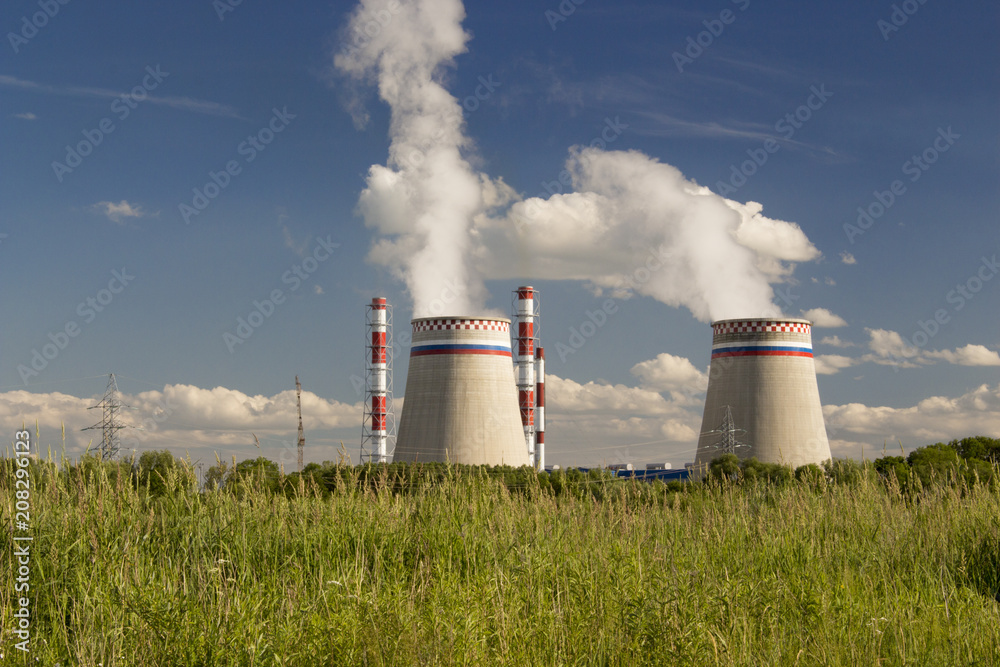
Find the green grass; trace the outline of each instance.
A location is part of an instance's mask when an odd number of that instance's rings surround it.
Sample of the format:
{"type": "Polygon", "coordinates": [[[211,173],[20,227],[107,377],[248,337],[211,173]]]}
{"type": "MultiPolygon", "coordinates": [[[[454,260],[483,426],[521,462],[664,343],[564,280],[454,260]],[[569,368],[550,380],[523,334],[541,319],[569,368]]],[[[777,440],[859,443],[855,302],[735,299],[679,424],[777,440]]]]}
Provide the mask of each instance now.
{"type": "MultiPolygon", "coordinates": [[[[793,481],[784,485],[690,486],[680,492],[634,482],[584,480],[602,493],[554,494],[531,483],[512,492],[502,482],[483,475],[459,475],[400,494],[349,483],[329,495],[306,491],[289,497],[251,488],[238,494],[181,492],[155,498],[99,468],[86,480],[63,465],[43,464],[34,470],[32,562],[33,636],[27,664],[56,665],[637,665],[1000,665],[1000,607],[996,598],[1000,577],[1000,493],[960,482],[904,495],[869,473],[853,484],[809,486],[793,481]]],[[[9,630],[15,605],[13,558],[0,558],[1,664],[22,664],[9,630]]],[[[11,527],[14,502],[9,459],[0,468],[0,521],[11,527]]],[[[10,531],[4,531],[5,554],[13,549],[10,531]]]]}

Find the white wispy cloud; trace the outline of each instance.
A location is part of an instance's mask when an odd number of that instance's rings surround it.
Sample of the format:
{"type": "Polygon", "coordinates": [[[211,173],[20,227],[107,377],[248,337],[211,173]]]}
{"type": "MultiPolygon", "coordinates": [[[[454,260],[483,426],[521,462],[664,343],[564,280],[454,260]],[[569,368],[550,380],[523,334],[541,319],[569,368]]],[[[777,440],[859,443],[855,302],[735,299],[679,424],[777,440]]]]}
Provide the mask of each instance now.
{"type": "Polygon", "coordinates": [[[839,336],[833,335],[835,336],[828,336],[824,337],[819,341],[821,344],[828,345],[839,348],[853,347],[857,345],[853,342],[841,340],[839,336]]]}
{"type": "Polygon", "coordinates": [[[30,112],[21,113],[13,114],[11,115],[15,118],[32,121],[38,118],[34,113],[30,112]]]}
{"type": "Polygon", "coordinates": [[[815,308],[807,310],[801,311],[802,317],[811,321],[816,328],[835,328],[847,326],[847,322],[841,317],[824,308],[815,308]]]}
{"type": "MultiPolygon", "coordinates": [[[[40,83],[0,74],[0,87],[15,88],[42,94],[87,98],[112,99],[128,96],[128,92],[95,87],[67,85],[53,85],[40,83]]],[[[143,101],[150,104],[164,106],[180,110],[209,115],[236,118],[241,118],[238,112],[231,106],[211,101],[181,96],[161,96],[148,94],[143,101]]]]}
{"type": "Polygon", "coordinates": [[[844,251],[840,253],[841,262],[847,265],[853,265],[857,263],[857,261],[853,254],[844,251]]]}
{"type": "Polygon", "coordinates": [[[134,205],[123,199],[117,203],[109,201],[102,201],[93,205],[91,209],[106,216],[111,220],[117,223],[122,223],[124,218],[139,218],[143,217],[147,214],[140,205],[134,205]]]}

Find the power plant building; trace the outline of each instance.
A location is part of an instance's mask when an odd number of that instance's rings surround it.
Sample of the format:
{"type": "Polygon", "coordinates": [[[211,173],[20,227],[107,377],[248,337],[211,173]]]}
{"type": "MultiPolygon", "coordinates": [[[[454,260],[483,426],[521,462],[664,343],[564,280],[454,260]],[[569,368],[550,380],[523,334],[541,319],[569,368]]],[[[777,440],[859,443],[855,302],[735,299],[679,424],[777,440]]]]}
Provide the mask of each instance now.
{"type": "Polygon", "coordinates": [[[701,432],[694,468],[703,470],[711,460],[725,453],[734,453],[741,459],[754,457],[763,462],[780,463],[794,467],[829,460],[831,455],[819,394],[812,349],[811,322],[801,319],[734,319],[713,322],[713,342],[709,379],[701,432]]]}
{"type": "Polygon", "coordinates": [[[510,338],[510,320],[503,318],[419,318],[412,320],[412,341],[404,401],[393,460],[411,462],[449,462],[453,463],[522,466],[530,463],[515,380],[510,338]]]}

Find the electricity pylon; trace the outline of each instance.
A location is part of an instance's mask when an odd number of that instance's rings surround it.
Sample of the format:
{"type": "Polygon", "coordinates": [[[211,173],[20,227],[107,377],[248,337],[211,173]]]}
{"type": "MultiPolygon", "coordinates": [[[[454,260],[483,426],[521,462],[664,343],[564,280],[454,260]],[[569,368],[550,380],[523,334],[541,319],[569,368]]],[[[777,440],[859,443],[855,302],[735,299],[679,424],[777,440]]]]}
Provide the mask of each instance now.
{"type": "Polygon", "coordinates": [[[102,433],[102,439],[100,449],[102,461],[110,460],[118,455],[120,448],[120,439],[117,431],[128,427],[119,421],[121,409],[132,407],[122,403],[119,397],[115,374],[111,372],[105,394],[101,402],[87,409],[103,408],[103,419],[96,424],[81,430],[95,430],[100,429],[102,433]]]}

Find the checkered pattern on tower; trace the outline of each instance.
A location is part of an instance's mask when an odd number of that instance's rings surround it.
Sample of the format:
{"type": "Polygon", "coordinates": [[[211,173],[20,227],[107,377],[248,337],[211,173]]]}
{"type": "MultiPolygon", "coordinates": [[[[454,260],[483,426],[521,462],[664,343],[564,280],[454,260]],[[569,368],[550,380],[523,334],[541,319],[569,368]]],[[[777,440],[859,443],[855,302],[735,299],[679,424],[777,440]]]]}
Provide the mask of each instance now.
{"type": "Polygon", "coordinates": [[[509,323],[495,320],[475,319],[452,319],[423,319],[413,322],[413,333],[443,330],[485,330],[509,333],[509,323]]]}
{"type": "Polygon", "coordinates": [[[806,322],[800,322],[773,320],[749,320],[747,321],[728,321],[713,325],[714,335],[720,335],[742,333],[790,333],[811,334],[811,325],[806,322]]]}

